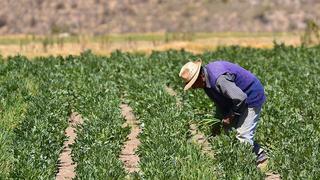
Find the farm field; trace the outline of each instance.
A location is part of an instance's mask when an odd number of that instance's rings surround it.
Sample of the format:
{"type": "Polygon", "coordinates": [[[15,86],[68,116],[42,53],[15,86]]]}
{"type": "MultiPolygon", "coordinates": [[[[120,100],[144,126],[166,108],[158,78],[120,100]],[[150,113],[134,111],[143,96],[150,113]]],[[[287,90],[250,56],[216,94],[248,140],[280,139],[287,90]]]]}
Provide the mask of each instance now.
{"type": "Polygon", "coordinates": [[[63,144],[67,139],[64,131],[68,126],[68,118],[74,112],[80,113],[84,123],[76,126],[77,139],[71,147],[72,158],[76,165],[75,171],[76,175],[75,179],[257,179],[264,179],[266,175],[255,166],[255,157],[249,145],[238,143],[234,133],[211,137],[210,122],[215,121],[215,107],[202,90],[183,92],[183,85],[178,76],[181,66],[189,60],[196,60],[200,58],[206,63],[212,60],[223,59],[237,63],[257,75],[264,86],[267,96],[267,101],[263,108],[255,139],[266,149],[269,156],[268,172],[278,173],[284,179],[320,179],[320,125],[319,121],[320,113],[320,83],[320,46],[312,47],[296,47],[276,43],[272,49],[258,49],[235,46],[227,47],[220,47],[213,51],[196,54],[182,50],[154,51],[148,55],[141,53],[126,53],[114,50],[109,56],[96,55],[87,50],[80,55],[39,57],[30,59],[23,56],[17,56],[0,59],[0,179],[54,179],[58,171],[59,155],[63,149],[63,144]],[[129,104],[138,122],[142,132],[138,135],[140,144],[136,153],[140,159],[137,172],[129,174],[119,157],[131,128],[123,125],[127,121],[121,114],[120,104],[129,104]],[[193,123],[205,134],[211,147],[212,156],[203,152],[200,145],[190,141],[192,135],[189,128],[193,123]],[[172,88],[176,94],[172,96],[166,91],[166,87],[172,88]]]}

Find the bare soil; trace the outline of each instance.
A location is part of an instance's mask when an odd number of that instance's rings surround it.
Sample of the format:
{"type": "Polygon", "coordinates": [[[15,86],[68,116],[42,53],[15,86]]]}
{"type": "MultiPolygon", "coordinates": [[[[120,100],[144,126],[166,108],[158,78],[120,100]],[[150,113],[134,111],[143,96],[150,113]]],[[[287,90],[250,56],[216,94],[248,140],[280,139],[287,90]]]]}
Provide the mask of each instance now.
{"type": "Polygon", "coordinates": [[[195,143],[201,146],[201,148],[202,152],[212,157],[214,156],[214,154],[211,147],[209,142],[205,135],[201,132],[199,131],[196,124],[191,124],[189,128],[189,130],[192,136],[191,138],[191,142],[195,143]]]}
{"type": "Polygon", "coordinates": [[[74,179],[72,178],[74,178],[76,174],[75,173],[76,163],[73,162],[71,154],[72,148],[71,150],[70,145],[74,144],[75,140],[77,136],[75,129],[75,126],[83,123],[83,121],[81,117],[78,113],[74,112],[70,115],[69,120],[69,125],[65,131],[66,136],[68,137],[68,140],[64,142],[63,149],[59,157],[58,170],[58,172],[56,176],[56,180],[74,179]]]}
{"type": "Polygon", "coordinates": [[[265,180],[281,180],[281,176],[279,174],[267,172],[266,175],[266,176],[265,180]]]}
{"type": "Polygon", "coordinates": [[[175,97],[176,99],[176,103],[178,107],[181,107],[182,106],[182,102],[181,101],[177,96],[177,94],[171,87],[165,86],[165,91],[170,95],[175,97]]]}
{"type": "Polygon", "coordinates": [[[126,171],[130,173],[137,172],[139,172],[139,167],[138,167],[140,159],[138,155],[136,154],[136,150],[141,143],[139,139],[138,140],[138,136],[141,131],[139,124],[139,123],[136,119],[132,111],[133,111],[131,107],[126,104],[121,104],[120,106],[122,113],[123,116],[126,120],[125,126],[127,126],[131,127],[131,131],[129,135],[127,136],[127,140],[125,143],[120,155],[120,159],[124,164],[126,171]]]}

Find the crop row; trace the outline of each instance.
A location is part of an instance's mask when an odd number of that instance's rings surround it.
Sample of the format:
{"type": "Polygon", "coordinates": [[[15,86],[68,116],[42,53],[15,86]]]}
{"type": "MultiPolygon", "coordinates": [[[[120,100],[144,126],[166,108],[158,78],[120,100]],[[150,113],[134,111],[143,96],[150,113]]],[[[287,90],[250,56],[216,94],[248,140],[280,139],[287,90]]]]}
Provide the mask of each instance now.
{"type": "Polygon", "coordinates": [[[13,130],[23,119],[24,114],[28,106],[28,101],[29,97],[37,91],[36,85],[32,78],[29,78],[27,70],[30,64],[27,60],[23,63],[13,59],[6,64],[1,59],[0,66],[0,95],[1,101],[0,108],[1,106],[0,117],[1,121],[0,126],[0,170],[0,180],[8,177],[13,168],[14,158],[13,153],[14,134],[13,130]]]}
{"type": "Polygon", "coordinates": [[[77,127],[77,138],[72,151],[74,161],[77,163],[76,172],[76,179],[123,179],[126,175],[122,163],[118,158],[125,139],[128,133],[128,128],[122,128],[122,124],[124,123],[124,119],[121,115],[119,106],[121,102],[119,91],[114,81],[114,71],[109,61],[97,57],[89,53],[79,57],[75,57],[67,59],[67,75],[70,80],[73,93],[73,109],[82,115],[84,121],[83,125],[77,127]]]}
{"type": "MultiPolygon", "coordinates": [[[[8,122],[4,130],[1,134],[7,135],[4,145],[1,149],[4,153],[4,166],[7,165],[6,170],[1,172],[1,176],[6,179],[9,178],[18,178],[31,179],[40,177],[46,179],[55,176],[57,158],[60,152],[62,144],[65,138],[63,131],[67,124],[68,108],[68,102],[65,96],[65,92],[62,83],[61,75],[59,72],[59,67],[55,68],[49,64],[49,60],[45,61],[46,66],[44,66],[44,62],[40,60],[36,63],[31,62],[22,57],[16,57],[6,62],[2,62],[4,67],[2,77],[4,78],[1,95],[2,99],[2,103],[4,110],[2,113],[2,122],[8,122]]],[[[54,64],[59,65],[58,60],[54,64]]]]}

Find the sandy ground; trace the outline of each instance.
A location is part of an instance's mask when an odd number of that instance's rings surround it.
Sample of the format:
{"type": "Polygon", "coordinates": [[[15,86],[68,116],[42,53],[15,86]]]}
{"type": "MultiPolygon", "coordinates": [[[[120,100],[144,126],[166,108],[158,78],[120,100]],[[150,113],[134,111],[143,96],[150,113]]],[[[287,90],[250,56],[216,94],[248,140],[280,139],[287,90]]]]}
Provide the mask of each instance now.
{"type": "Polygon", "coordinates": [[[281,178],[279,174],[267,172],[266,175],[266,176],[265,180],[281,180],[281,178]]]}
{"type": "Polygon", "coordinates": [[[56,180],[61,180],[72,179],[76,176],[75,172],[76,164],[73,162],[71,154],[72,149],[68,146],[73,145],[77,136],[77,135],[75,131],[75,126],[83,123],[83,121],[81,117],[78,113],[74,112],[70,115],[69,120],[69,125],[65,131],[65,133],[68,138],[68,140],[64,142],[63,150],[60,155],[59,157],[58,172],[56,176],[56,180]]]}
{"type": "Polygon", "coordinates": [[[125,143],[120,155],[120,159],[124,164],[126,171],[130,173],[137,172],[139,172],[139,166],[138,168],[140,157],[136,154],[136,150],[140,144],[141,144],[139,138],[138,140],[138,136],[141,131],[140,126],[139,128],[139,123],[136,119],[132,111],[132,108],[126,104],[121,104],[120,106],[122,113],[123,117],[125,117],[126,121],[125,126],[128,126],[127,125],[131,128],[131,132],[130,133],[127,137],[127,141],[125,143]]]}
{"type": "Polygon", "coordinates": [[[202,152],[206,154],[211,157],[215,156],[214,155],[214,151],[213,153],[211,146],[206,137],[201,131],[199,131],[196,124],[190,124],[189,130],[191,134],[191,142],[195,143],[199,145],[200,145],[202,152]]]}

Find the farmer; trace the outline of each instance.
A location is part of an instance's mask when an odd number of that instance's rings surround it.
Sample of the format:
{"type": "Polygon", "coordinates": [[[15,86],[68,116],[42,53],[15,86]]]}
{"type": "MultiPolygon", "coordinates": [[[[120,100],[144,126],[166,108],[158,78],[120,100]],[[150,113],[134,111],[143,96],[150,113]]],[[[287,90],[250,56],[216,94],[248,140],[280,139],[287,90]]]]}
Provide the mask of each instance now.
{"type": "Polygon", "coordinates": [[[266,99],[263,86],[257,78],[252,73],[238,65],[225,61],[219,61],[211,62],[205,66],[202,66],[202,61],[198,61],[194,62],[189,62],[184,65],[178,75],[184,80],[185,84],[184,90],[200,88],[203,88],[205,92],[216,105],[217,109],[222,113],[222,123],[225,128],[229,130],[232,127],[236,128],[237,134],[237,138],[242,142],[246,142],[253,146],[253,151],[256,155],[257,164],[259,165],[267,160],[267,156],[264,150],[260,147],[258,143],[254,142],[254,135],[257,125],[261,108],[266,99]]]}

